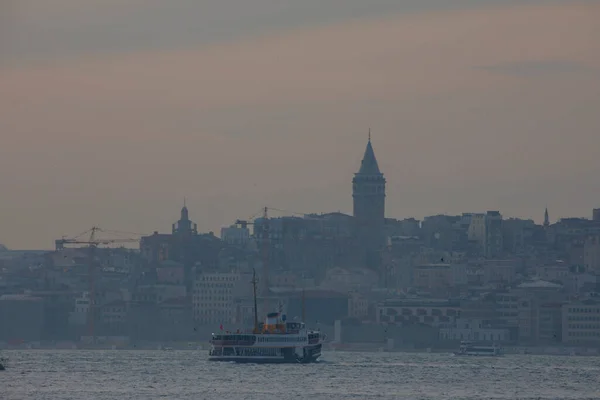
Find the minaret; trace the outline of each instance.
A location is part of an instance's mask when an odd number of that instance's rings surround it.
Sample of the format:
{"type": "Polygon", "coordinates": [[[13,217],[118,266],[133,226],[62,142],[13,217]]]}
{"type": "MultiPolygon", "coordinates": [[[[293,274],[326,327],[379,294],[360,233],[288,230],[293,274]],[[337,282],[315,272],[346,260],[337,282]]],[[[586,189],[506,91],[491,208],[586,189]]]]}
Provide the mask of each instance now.
{"type": "Polygon", "coordinates": [[[385,219],[385,189],[386,181],[379,168],[371,142],[370,129],[368,141],[364,154],[359,171],[355,175],[353,179],[353,214],[355,219],[357,239],[359,240],[358,247],[366,251],[367,263],[371,266],[376,266],[379,252],[383,247],[385,243],[384,229],[385,219]]]}
{"type": "Polygon", "coordinates": [[[189,213],[186,203],[185,197],[184,202],[180,214],[180,218],[172,227],[172,231],[173,239],[171,243],[174,260],[183,263],[184,271],[184,283],[186,287],[186,292],[189,300],[191,301],[191,295],[194,281],[193,272],[193,259],[194,239],[197,234],[197,225],[190,220],[189,213]]]}
{"type": "Polygon", "coordinates": [[[549,216],[547,207],[546,207],[544,215],[544,221],[543,225],[546,229],[548,227],[550,223],[549,220],[549,216]]]}

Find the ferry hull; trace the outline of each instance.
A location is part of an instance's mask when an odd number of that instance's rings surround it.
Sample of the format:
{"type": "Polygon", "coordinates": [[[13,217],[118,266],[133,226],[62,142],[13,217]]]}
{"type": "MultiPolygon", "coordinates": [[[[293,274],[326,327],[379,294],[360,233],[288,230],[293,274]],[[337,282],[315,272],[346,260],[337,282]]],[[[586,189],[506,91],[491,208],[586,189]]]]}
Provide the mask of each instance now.
{"type": "Polygon", "coordinates": [[[321,355],[322,344],[317,345],[302,349],[304,354],[304,355],[300,357],[294,352],[292,348],[286,349],[281,354],[275,355],[267,355],[255,354],[251,355],[231,354],[224,355],[220,351],[216,354],[211,351],[208,360],[210,361],[233,362],[240,363],[281,364],[305,364],[317,362],[321,355]]]}
{"type": "Polygon", "coordinates": [[[212,356],[208,358],[209,361],[218,362],[252,363],[255,364],[304,364],[317,362],[320,356],[321,355],[313,355],[315,356],[308,357],[302,360],[296,360],[283,357],[249,357],[227,356],[212,356]]]}

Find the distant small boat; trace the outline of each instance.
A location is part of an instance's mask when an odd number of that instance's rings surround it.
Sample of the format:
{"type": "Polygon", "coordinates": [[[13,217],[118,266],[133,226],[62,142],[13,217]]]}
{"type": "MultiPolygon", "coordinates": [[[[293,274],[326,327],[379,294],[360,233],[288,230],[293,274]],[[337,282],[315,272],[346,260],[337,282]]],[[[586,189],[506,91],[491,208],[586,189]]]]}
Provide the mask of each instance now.
{"type": "Polygon", "coordinates": [[[459,356],[501,356],[501,349],[498,345],[494,344],[490,345],[477,345],[472,342],[468,341],[462,341],[458,351],[453,354],[459,356]]]}
{"type": "Polygon", "coordinates": [[[6,368],[7,359],[5,358],[0,357],[0,371],[4,371],[6,368]]]}

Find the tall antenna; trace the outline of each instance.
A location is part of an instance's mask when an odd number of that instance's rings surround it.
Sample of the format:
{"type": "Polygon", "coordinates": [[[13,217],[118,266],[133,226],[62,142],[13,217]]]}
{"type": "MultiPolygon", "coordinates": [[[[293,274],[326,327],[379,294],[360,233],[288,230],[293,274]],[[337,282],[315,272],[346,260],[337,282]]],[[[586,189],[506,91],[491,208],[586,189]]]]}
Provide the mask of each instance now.
{"type": "Polygon", "coordinates": [[[258,318],[257,301],[257,297],[256,293],[257,289],[255,288],[257,287],[256,272],[254,268],[253,270],[253,278],[251,282],[252,282],[253,286],[254,308],[254,332],[257,333],[258,331],[258,318]]]}
{"type": "Polygon", "coordinates": [[[303,287],[302,292],[302,322],[306,322],[305,317],[305,290],[303,287]]]}

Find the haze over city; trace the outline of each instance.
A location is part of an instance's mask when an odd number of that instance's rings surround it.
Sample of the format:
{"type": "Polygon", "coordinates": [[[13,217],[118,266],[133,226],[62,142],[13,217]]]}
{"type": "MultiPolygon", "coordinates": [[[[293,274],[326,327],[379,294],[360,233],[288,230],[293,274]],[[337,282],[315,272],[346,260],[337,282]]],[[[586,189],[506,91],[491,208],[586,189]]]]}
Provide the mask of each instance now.
{"type": "Polygon", "coordinates": [[[99,399],[277,399],[298,397],[316,400],[387,398],[452,399],[600,399],[600,113],[600,0],[5,0],[0,3],[0,397],[61,400],[65,397],[99,399]]]}
{"type": "Polygon", "coordinates": [[[444,1],[302,1],[232,0],[215,2],[105,1],[85,3],[72,0],[41,1],[4,1],[0,6],[0,178],[0,243],[15,249],[51,248],[56,237],[76,234],[94,225],[135,232],[168,231],[186,197],[191,217],[202,232],[217,230],[266,206],[299,212],[352,211],[351,178],[358,169],[370,127],[379,165],[387,180],[386,216],[398,218],[500,209],[504,215],[533,218],[540,224],[547,205],[554,220],[563,216],[588,216],[600,197],[600,116],[600,3],[592,1],[453,1],[453,8],[444,1]]]}

